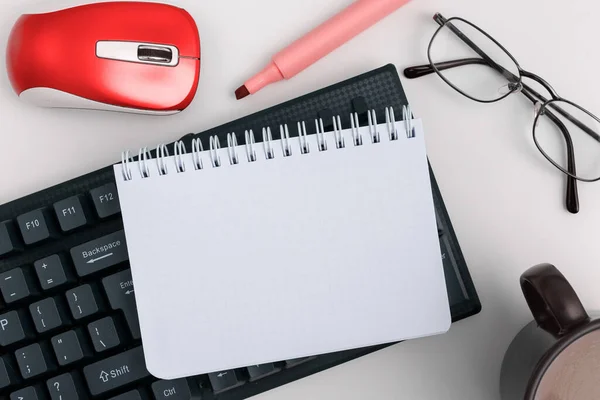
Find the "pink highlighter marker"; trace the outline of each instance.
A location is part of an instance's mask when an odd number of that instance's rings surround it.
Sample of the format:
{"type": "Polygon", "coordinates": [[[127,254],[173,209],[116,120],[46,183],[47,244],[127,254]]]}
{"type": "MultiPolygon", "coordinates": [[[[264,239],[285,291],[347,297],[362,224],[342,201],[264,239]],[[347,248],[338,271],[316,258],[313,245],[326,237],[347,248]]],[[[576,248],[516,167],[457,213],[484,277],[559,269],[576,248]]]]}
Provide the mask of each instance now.
{"type": "Polygon", "coordinates": [[[235,93],[238,100],[255,93],[269,84],[285,79],[289,79],[356,36],[396,10],[411,0],[357,0],[343,11],[321,25],[274,56],[269,65],[256,75],[248,80],[244,85],[237,89],[235,93]]]}

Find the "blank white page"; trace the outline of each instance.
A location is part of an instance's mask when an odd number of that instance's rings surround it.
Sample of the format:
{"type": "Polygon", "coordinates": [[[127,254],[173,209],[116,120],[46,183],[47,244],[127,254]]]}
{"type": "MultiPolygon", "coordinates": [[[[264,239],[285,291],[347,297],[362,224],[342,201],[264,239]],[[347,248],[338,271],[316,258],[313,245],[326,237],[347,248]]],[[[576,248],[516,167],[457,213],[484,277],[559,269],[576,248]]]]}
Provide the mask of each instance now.
{"type": "MultiPolygon", "coordinates": [[[[284,158],[280,140],[274,140],[275,159],[266,160],[261,142],[256,144],[257,162],[248,162],[244,145],[235,148],[240,164],[230,165],[226,145],[218,151],[222,166],[213,169],[208,151],[201,154],[204,168],[196,171],[191,153],[182,157],[186,172],[176,172],[175,157],[164,157],[168,173],[159,176],[156,159],[148,162],[150,177],[141,178],[137,162],[129,164],[132,180],[124,180],[122,164],[114,166],[121,205],[148,370],[158,378],[169,379],[397,341],[445,332],[451,321],[442,264],[421,120],[414,120],[416,137],[408,138],[401,132],[398,140],[390,141],[384,124],[378,126],[382,142],[372,144],[366,128],[361,128],[364,144],[354,147],[350,130],[343,131],[346,147],[337,150],[332,132],[327,134],[328,151],[317,151],[317,135],[308,135],[309,154],[300,154],[299,138],[291,138],[292,155],[284,158]]],[[[396,123],[400,133],[404,124],[396,123]]]]}

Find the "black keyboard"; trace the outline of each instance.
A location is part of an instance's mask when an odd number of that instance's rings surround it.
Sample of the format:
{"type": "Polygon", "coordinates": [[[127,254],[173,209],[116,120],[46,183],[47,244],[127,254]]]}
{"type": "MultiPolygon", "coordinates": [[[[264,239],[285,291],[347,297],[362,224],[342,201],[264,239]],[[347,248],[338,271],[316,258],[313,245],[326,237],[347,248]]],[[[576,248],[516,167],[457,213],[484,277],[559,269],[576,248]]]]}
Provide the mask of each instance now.
{"type": "MultiPolygon", "coordinates": [[[[146,369],[135,301],[135,287],[129,267],[117,192],[111,166],[0,206],[0,397],[15,400],[116,399],[120,400],[243,399],[386,347],[391,344],[242,368],[169,381],[154,378],[146,369]]],[[[440,240],[453,319],[458,320],[479,312],[480,305],[435,180],[432,174],[440,240]]],[[[268,110],[199,135],[226,134],[234,124],[247,125],[269,114],[268,110]]],[[[275,111],[310,102],[314,95],[280,106],[275,111]]],[[[388,67],[372,72],[383,80],[390,76],[388,67]]],[[[356,79],[336,86],[351,87],[357,83],[356,79]]]]}

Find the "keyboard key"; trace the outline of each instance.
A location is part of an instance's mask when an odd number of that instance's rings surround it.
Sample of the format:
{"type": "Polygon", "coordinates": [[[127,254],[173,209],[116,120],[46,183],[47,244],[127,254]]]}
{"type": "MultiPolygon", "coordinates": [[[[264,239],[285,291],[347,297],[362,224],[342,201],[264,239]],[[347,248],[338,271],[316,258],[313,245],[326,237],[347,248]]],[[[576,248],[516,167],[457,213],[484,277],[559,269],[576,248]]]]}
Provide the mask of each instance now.
{"type": "Polygon", "coordinates": [[[134,293],[134,288],[130,269],[126,270],[110,276],[102,280],[110,305],[113,310],[122,310],[132,335],[134,339],[140,339],[141,335],[134,293]]]}
{"type": "Polygon", "coordinates": [[[0,360],[0,390],[4,389],[17,383],[18,378],[14,371],[14,368],[8,357],[2,357],[0,360]]]}
{"type": "Polygon", "coordinates": [[[217,394],[234,388],[243,385],[244,381],[238,376],[236,370],[227,370],[208,374],[210,382],[212,386],[214,393],[217,394]]]}
{"type": "Polygon", "coordinates": [[[102,352],[118,346],[120,345],[120,340],[114,323],[112,317],[106,317],[88,325],[88,331],[92,340],[93,345],[96,352],[102,352]]]}
{"type": "Polygon", "coordinates": [[[255,381],[273,374],[278,372],[281,370],[275,367],[274,363],[268,363],[264,364],[246,367],[251,381],[255,381]]]}
{"type": "Polygon", "coordinates": [[[10,395],[10,400],[42,400],[46,398],[41,396],[38,387],[30,386],[25,388],[18,391],[14,392],[10,395]]]}
{"type": "Polygon", "coordinates": [[[23,312],[11,311],[10,312],[0,315],[0,346],[5,347],[23,340],[28,336],[22,322],[24,318],[23,312]]]}
{"type": "Polygon", "coordinates": [[[47,358],[49,353],[41,347],[39,343],[34,343],[34,344],[27,346],[16,351],[15,355],[21,374],[24,379],[28,379],[48,372],[53,366],[50,360],[47,358]]]}
{"type": "Polygon", "coordinates": [[[80,390],[78,390],[77,386],[73,377],[70,373],[66,373],[47,380],[46,385],[48,390],[50,394],[51,400],[75,400],[87,398],[87,396],[80,396],[80,390]]]}
{"type": "Polygon", "coordinates": [[[51,221],[47,216],[47,209],[38,209],[17,217],[17,222],[25,244],[30,245],[46,240],[54,236],[54,226],[51,221]]]}
{"type": "Polygon", "coordinates": [[[142,400],[142,399],[138,390],[133,390],[111,398],[108,400],[142,400]]]}
{"type": "Polygon", "coordinates": [[[64,366],[80,360],[84,358],[84,353],[82,349],[82,341],[78,336],[77,331],[68,331],[52,338],[51,341],[52,346],[57,359],[60,366],[64,366]]]}
{"type": "Polygon", "coordinates": [[[35,270],[40,284],[43,290],[49,290],[60,286],[67,283],[67,279],[61,258],[57,255],[53,255],[40,260],[39,260],[34,263],[35,270]]]}
{"type": "Polygon", "coordinates": [[[17,234],[16,230],[12,221],[5,221],[0,223],[0,256],[8,254],[14,251],[21,250],[20,241],[17,234]]]}
{"type": "Polygon", "coordinates": [[[98,303],[90,285],[86,284],[66,292],[67,300],[73,317],[77,320],[93,315],[99,311],[98,303]]]}
{"type": "Polygon", "coordinates": [[[61,228],[63,232],[68,232],[70,231],[86,225],[88,222],[83,209],[80,197],[78,196],[74,196],[58,202],[54,204],[54,209],[61,228]]]}
{"type": "Polygon", "coordinates": [[[5,302],[8,304],[24,299],[32,294],[27,283],[26,278],[22,269],[19,268],[0,274],[0,290],[5,302]]]}
{"type": "Polygon", "coordinates": [[[291,368],[299,365],[312,360],[316,358],[317,357],[312,356],[310,357],[306,357],[293,359],[287,360],[285,362],[285,367],[287,368],[291,368]]]}
{"type": "Polygon", "coordinates": [[[154,396],[155,400],[190,400],[192,396],[190,388],[188,383],[186,379],[178,379],[176,380],[160,380],[152,384],[152,389],[154,396]]]}
{"type": "Polygon", "coordinates": [[[38,333],[43,333],[59,327],[63,325],[65,321],[61,316],[57,307],[55,299],[51,298],[48,298],[32,304],[29,307],[31,315],[38,333]]]}
{"type": "Polygon", "coordinates": [[[90,191],[91,196],[97,213],[100,218],[106,218],[121,212],[117,188],[114,183],[110,183],[90,191]]]}
{"type": "Polygon", "coordinates": [[[88,275],[118,264],[124,261],[128,260],[128,256],[124,231],[122,230],[73,248],[70,252],[78,274],[81,277],[88,275]]]}
{"type": "Polygon", "coordinates": [[[83,370],[84,375],[90,391],[93,396],[99,395],[147,377],[150,375],[146,368],[142,348],[141,346],[116,355],[87,366],[83,370]]]}

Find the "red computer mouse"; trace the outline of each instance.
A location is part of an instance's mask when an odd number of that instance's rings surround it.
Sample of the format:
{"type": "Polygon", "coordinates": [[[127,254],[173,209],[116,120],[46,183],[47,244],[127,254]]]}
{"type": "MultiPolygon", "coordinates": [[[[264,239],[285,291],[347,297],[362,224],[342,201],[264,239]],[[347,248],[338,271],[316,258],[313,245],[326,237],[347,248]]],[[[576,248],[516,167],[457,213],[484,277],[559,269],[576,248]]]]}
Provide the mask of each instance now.
{"type": "Polygon", "coordinates": [[[136,2],[109,2],[80,6],[50,13],[21,16],[12,29],[7,48],[7,69],[12,86],[21,99],[40,106],[118,111],[160,115],[174,114],[186,108],[192,100],[197,89],[200,69],[200,39],[195,21],[185,10],[165,4],[136,2]]]}

